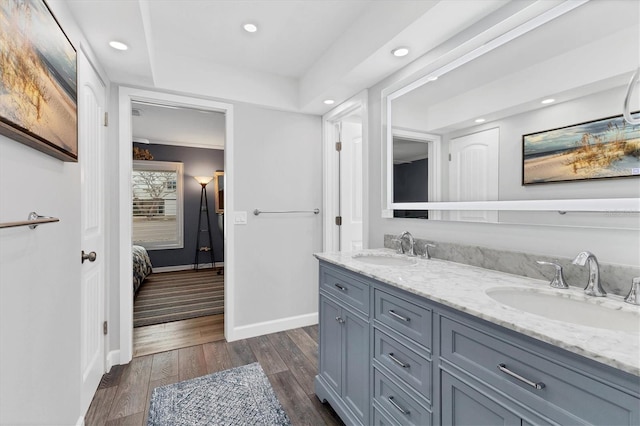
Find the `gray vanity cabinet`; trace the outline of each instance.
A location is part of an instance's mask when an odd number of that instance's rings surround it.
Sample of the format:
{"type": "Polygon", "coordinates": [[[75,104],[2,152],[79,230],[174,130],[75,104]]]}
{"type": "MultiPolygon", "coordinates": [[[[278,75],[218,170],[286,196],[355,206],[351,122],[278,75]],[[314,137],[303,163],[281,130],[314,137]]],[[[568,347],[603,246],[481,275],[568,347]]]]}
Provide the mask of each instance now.
{"type": "Polygon", "coordinates": [[[320,262],[320,371],[316,379],[316,392],[320,399],[328,401],[347,424],[404,425],[604,425],[640,425],[640,378],[522,334],[342,268],[320,262]]]}
{"type": "Polygon", "coordinates": [[[369,326],[368,314],[370,285],[329,267],[321,269],[320,277],[319,322],[319,373],[315,381],[316,393],[320,400],[329,402],[344,421],[349,424],[369,425],[370,412],[369,379],[370,375],[369,326]]]}

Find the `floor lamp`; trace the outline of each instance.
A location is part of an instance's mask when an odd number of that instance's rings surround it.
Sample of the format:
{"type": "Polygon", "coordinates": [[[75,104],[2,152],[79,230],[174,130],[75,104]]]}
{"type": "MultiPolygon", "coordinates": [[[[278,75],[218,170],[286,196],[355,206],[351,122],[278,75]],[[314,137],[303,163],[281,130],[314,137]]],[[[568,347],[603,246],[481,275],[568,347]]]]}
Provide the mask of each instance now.
{"type": "Polygon", "coordinates": [[[198,271],[200,256],[203,253],[210,253],[212,267],[215,269],[215,258],[214,254],[209,211],[207,197],[206,186],[213,180],[213,176],[195,176],[195,178],[201,186],[200,204],[199,211],[197,233],[197,239],[195,251],[194,269],[198,271]],[[203,216],[206,216],[206,222],[203,224],[203,216]],[[208,236],[208,242],[205,240],[208,236]]]}

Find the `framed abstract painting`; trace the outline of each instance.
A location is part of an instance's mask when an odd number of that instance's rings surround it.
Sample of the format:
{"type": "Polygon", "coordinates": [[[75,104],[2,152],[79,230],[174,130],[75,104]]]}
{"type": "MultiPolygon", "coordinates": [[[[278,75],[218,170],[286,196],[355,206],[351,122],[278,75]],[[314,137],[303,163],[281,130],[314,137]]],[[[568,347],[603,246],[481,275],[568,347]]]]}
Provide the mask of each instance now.
{"type": "MultiPolygon", "coordinates": [[[[523,135],[523,185],[553,182],[560,182],[634,176],[640,176],[640,125],[630,125],[620,115],[530,134],[523,135]]],[[[640,112],[634,112],[633,117],[640,117],[640,112]]]]}
{"type": "Polygon", "coordinates": [[[6,136],[64,161],[78,161],[77,121],[77,59],[75,49],[43,0],[6,0],[0,2],[0,133],[6,136]]]}

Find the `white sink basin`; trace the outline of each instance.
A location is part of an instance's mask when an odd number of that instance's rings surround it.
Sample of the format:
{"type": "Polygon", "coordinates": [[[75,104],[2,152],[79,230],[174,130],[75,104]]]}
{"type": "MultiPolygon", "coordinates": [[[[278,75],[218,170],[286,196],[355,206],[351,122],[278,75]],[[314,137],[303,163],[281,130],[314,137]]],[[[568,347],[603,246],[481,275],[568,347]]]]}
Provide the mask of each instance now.
{"type": "Polygon", "coordinates": [[[551,319],[590,327],[620,331],[640,333],[640,311],[634,310],[633,306],[626,307],[618,306],[616,302],[602,298],[596,298],[567,293],[534,289],[518,288],[509,287],[489,289],[485,291],[487,295],[498,302],[513,308],[551,319]]]}
{"type": "Polygon", "coordinates": [[[371,254],[357,254],[352,257],[356,260],[365,263],[373,265],[382,266],[389,266],[398,267],[415,265],[417,262],[415,258],[411,258],[406,256],[397,255],[371,254]]]}

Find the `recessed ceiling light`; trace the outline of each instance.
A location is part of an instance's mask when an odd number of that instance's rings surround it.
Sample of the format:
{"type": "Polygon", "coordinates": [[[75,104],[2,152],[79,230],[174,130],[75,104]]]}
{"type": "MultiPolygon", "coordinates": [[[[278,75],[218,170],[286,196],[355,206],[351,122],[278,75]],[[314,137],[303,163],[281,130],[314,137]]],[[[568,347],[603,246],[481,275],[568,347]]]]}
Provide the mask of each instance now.
{"type": "Polygon", "coordinates": [[[409,54],[409,49],[405,47],[400,47],[391,51],[392,54],[397,57],[403,57],[409,54]]]}
{"type": "Polygon", "coordinates": [[[555,99],[551,98],[547,98],[549,99],[545,99],[540,102],[543,104],[549,104],[555,102],[555,99]]]}
{"type": "Polygon", "coordinates": [[[117,41],[110,41],[109,44],[113,49],[124,51],[128,49],[128,45],[127,45],[124,43],[117,41]]]}
{"type": "Polygon", "coordinates": [[[335,103],[335,100],[331,99],[327,99],[322,102],[327,105],[331,105],[335,103]]]}
{"type": "Polygon", "coordinates": [[[257,30],[258,29],[256,25],[252,23],[248,23],[243,25],[244,30],[250,33],[255,33],[257,30]]]}
{"type": "Polygon", "coordinates": [[[482,123],[486,121],[487,120],[483,118],[479,118],[474,121],[477,123],[482,123]]]}

